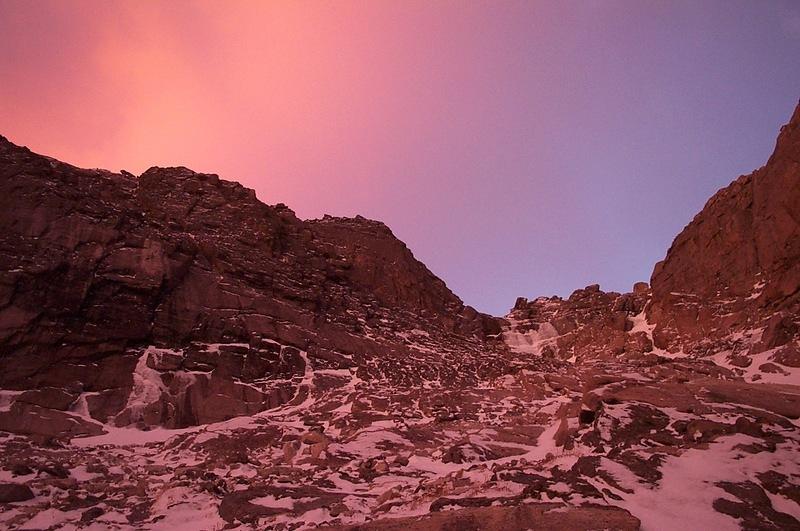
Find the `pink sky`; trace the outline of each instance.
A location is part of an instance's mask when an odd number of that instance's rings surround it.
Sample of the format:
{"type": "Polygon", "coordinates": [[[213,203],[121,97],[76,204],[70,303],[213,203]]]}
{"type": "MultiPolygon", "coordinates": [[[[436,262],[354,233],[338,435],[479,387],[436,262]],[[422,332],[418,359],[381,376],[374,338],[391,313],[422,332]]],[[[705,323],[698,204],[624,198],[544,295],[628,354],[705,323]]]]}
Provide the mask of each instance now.
{"type": "Polygon", "coordinates": [[[268,203],[286,202],[302,217],[360,214],[385,221],[465,301],[485,311],[502,314],[519,295],[563,294],[593,282],[618,291],[648,277],[654,262],[662,257],[672,238],[716,189],[767,160],[779,125],[787,120],[800,94],[800,10],[794,2],[400,2],[107,2],[103,1],[41,2],[0,0],[0,134],[32,149],[81,166],[140,172],[153,165],[183,165],[244,183],[268,203]]]}

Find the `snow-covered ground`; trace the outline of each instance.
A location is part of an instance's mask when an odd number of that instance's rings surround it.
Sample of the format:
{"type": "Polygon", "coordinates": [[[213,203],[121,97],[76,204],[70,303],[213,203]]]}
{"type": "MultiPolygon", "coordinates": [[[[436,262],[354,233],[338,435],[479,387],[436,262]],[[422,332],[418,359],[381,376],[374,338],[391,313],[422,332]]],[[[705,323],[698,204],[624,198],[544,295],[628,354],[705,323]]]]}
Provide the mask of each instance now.
{"type": "MultiPolygon", "coordinates": [[[[541,326],[534,332],[514,332],[515,322],[504,336],[519,357],[504,374],[456,385],[441,377],[441,356],[424,352],[433,348],[424,334],[410,333],[405,340],[420,342],[414,370],[428,375],[424,385],[405,385],[369,374],[360,368],[317,368],[306,352],[299,353],[302,371],[293,377],[294,392],[288,401],[274,408],[220,422],[180,429],[115,427],[105,424],[103,435],[73,439],[66,447],[42,447],[21,436],[0,437],[0,482],[23,483],[32,488],[34,499],[6,506],[0,514],[0,526],[12,529],[311,529],[425,515],[475,506],[499,507],[554,502],[565,509],[609,506],[624,509],[640,520],[643,529],[739,529],[747,512],[775,527],[798,521],[800,514],[796,493],[800,482],[800,386],[753,384],[747,371],[738,379],[708,377],[708,360],[663,357],[638,364],[612,360],[578,364],[562,361],[557,370],[541,370],[524,362],[537,357],[542,345],[554,339],[553,330],[541,326]]],[[[155,401],[162,377],[141,356],[134,375],[134,390],[126,406],[131,411],[155,401]]],[[[642,313],[633,317],[633,332],[653,333],[642,313]]],[[[381,375],[383,360],[370,360],[366,365],[381,375]]],[[[88,414],[76,405],[71,413],[90,422],[88,414]]],[[[717,355],[712,361],[726,368],[726,358],[717,355]]],[[[15,393],[3,393],[4,404],[13,401],[15,393]]]]}

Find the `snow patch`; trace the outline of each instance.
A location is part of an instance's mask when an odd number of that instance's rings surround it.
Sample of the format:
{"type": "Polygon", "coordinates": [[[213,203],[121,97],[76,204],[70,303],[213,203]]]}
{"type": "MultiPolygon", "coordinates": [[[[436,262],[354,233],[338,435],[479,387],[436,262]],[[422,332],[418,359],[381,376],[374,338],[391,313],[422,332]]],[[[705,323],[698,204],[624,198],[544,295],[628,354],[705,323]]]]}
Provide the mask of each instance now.
{"type": "Polygon", "coordinates": [[[536,328],[524,332],[519,329],[521,325],[529,325],[532,323],[511,318],[507,318],[509,322],[509,329],[502,333],[503,339],[512,351],[516,353],[540,356],[543,349],[546,345],[554,343],[559,335],[554,326],[548,322],[538,324],[536,328]]]}

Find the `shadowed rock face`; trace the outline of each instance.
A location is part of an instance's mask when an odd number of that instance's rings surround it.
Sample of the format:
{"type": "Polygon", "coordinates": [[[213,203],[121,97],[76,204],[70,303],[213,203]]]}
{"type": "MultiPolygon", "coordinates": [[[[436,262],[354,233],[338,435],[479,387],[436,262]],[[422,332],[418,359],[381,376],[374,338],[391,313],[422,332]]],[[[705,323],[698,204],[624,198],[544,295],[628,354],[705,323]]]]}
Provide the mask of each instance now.
{"type": "Polygon", "coordinates": [[[359,217],[301,221],[285,205],[269,206],[258,201],[253,191],[213,175],[196,173],[186,168],[151,168],[138,178],[125,173],[81,169],[35,154],[0,137],[0,348],[2,352],[1,388],[26,389],[50,386],[91,393],[87,406],[93,418],[179,427],[252,412],[278,405],[292,394],[289,386],[245,392],[213,382],[287,378],[304,373],[303,358],[284,349],[302,350],[332,366],[353,365],[352,356],[401,354],[404,344],[366,332],[371,328],[421,329],[440,339],[455,334],[462,341],[480,340],[494,322],[467,307],[400,242],[384,224],[359,217]],[[173,348],[175,367],[149,367],[151,378],[161,379],[154,371],[192,370],[206,375],[151,382],[165,398],[141,416],[119,415],[134,390],[148,387],[133,376],[148,345],[173,348]],[[219,395],[229,399],[208,407],[201,403],[219,395]]]}
{"type": "Polygon", "coordinates": [[[567,300],[559,297],[541,297],[531,301],[520,297],[505,320],[504,337],[512,350],[550,358],[571,359],[576,363],[622,358],[630,359],[639,358],[653,351],[652,337],[643,321],[643,312],[651,294],[646,283],[637,283],[632,293],[623,294],[602,291],[597,284],[574,291],[567,300]]]}
{"type": "Polygon", "coordinates": [[[345,321],[346,309],[364,312],[371,306],[428,314],[429,318],[453,327],[464,305],[397,240],[385,225],[360,218],[299,221],[287,207],[261,204],[251,190],[209,174],[199,174],[185,168],[151,168],[139,178],[97,170],[83,170],[34,154],[3,139],[0,143],[2,170],[3,244],[4,285],[1,341],[8,347],[64,343],[126,345],[137,342],[227,341],[248,341],[252,333],[260,333],[267,323],[282,320],[309,326],[323,314],[327,320],[345,321]],[[268,319],[257,325],[259,315],[268,319]]]}
{"type": "Polygon", "coordinates": [[[267,206],[241,185],[183,168],[152,168],[140,176],[74,168],[0,140],[0,399],[0,527],[40,527],[44,521],[108,528],[164,529],[193,521],[198,529],[530,529],[674,529],[800,529],[800,345],[798,257],[800,109],[785,128],[767,165],[718,193],[678,237],[649,284],[638,282],[628,294],[605,292],[593,284],[567,297],[520,298],[505,318],[485,316],[462,304],[383,224],[358,217],[301,221],[284,205],[267,206]]]}

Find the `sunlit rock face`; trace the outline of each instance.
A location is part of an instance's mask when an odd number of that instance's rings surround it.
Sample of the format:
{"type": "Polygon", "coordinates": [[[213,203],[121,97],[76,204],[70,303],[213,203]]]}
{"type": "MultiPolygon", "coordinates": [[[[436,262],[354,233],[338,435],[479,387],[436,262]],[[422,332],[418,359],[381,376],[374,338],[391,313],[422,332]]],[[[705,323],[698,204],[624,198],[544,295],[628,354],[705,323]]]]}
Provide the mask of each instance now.
{"type": "Polygon", "coordinates": [[[462,302],[381,223],[358,217],[301,221],[284,205],[267,206],[241,185],[183,168],[152,168],[140,176],[76,168],[0,140],[0,469],[0,527],[119,529],[423,529],[800,529],[800,375],[798,305],[800,298],[800,109],[782,131],[768,164],[718,193],[678,237],[648,284],[636,283],[629,294],[606,292],[594,284],[567,297],[520,298],[504,318],[482,315],[462,302]]]}
{"type": "Polygon", "coordinates": [[[656,347],[700,356],[715,356],[716,361],[746,370],[748,379],[756,379],[765,373],[781,375],[787,372],[786,367],[797,367],[800,363],[798,348],[798,325],[800,321],[800,155],[800,108],[782,129],[774,152],[765,165],[749,175],[742,176],[711,198],[703,209],[675,240],[664,261],[656,265],[652,278],[653,302],[648,308],[648,318],[657,324],[654,333],[656,347]]]}

